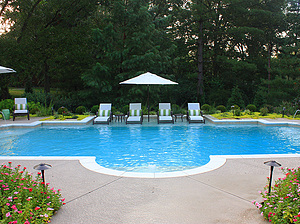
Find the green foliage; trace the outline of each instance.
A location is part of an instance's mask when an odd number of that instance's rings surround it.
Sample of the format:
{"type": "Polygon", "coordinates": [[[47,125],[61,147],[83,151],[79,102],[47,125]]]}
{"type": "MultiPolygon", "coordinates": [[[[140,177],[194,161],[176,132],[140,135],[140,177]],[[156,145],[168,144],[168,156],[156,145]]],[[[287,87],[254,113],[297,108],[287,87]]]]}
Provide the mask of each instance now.
{"type": "Polygon", "coordinates": [[[250,110],[251,112],[255,112],[257,109],[255,105],[254,104],[250,104],[248,105],[247,105],[246,109],[250,110]]]}
{"type": "Polygon", "coordinates": [[[20,164],[13,168],[11,165],[12,163],[8,161],[8,165],[1,165],[0,169],[1,191],[0,203],[1,207],[0,216],[1,223],[48,223],[54,214],[63,204],[64,199],[61,196],[60,192],[50,188],[48,182],[47,184],[42,182],[41,172],[34,179],[31,174],[26,171],[26,166],[22,169],[20,164]]]}
{"type": "Polygon", "coordinates": [[[57,111],[57,113],[63,115],[61,114],[65,114],[68,113],[68,109],[64,107],[60,107],[57,111]]]}
{"type": "Polygon", "coordinates": [[[226,112],[226,107],[224,105],[220,105],[216,107],[216,109],[221,111],[222,113],[226,112]]]}
{"type": "Polygon", "coordinates": [[[11,113],[13,111],[14,101],[15,100],[8,99],[4,99],[6,100],[1,100],[0,103],[0,110],[5,109],[9,109],[11,113]]]}
{"type": "Polygon", "coordinates": [[[173,114],[186,114],[186,111],[178,105],[176,104],[172,104],[172,108],[171,106],[173,114]]]}
{"type": "Polygon", "coordinates": [[[28,105],[30,113],[31,114],[37,114],[40,110],[42,106],[41,106],[40,102],[36,103],[32,101],[31,101],[27,103],[29,104],[28,105]]]}
{"type": "Polygon", "coordinates": [[[91,109],[91,113],[96,114],[97,113],[99,109],[99,105],[94,105],[91,109]]]}
{"type": "Polygon", "coordinates": [[[267,116],[269,111],[267,107],[264,107],[260,109],[260,116],[267,116]]]}
{"type": "Polygon", "coordinates": [[[300,224],[300,212],[299,208],[300,206],[299,191],[300,183],[299,185],[300,177],[300,168],[293,169],[287,168],[282,170],[285,176],[276,180],[274,186],[273,184],[272,190],[269,195],[268,188],[269,184],[266,185],[263,192],[261,192],[262,199],[262,203],[254,201],[252,202],[261,212],[265,219],[271,223],[295,223],[300,224]]]}
{"type": "Polygon", "coordinates": [[[211,108],[211,106],[207,104],[203,104],[201,107],[202,110],[206,112],[209,112],[211,108]]]}
{"type": "Polygon", "coordinates": [[[240,108],[238,108],[234,110],[234,115],[237,116],[241,116],[241,112],[240,108]]]}
{"type": "Polygon", "coordinates": [[[84,114],[86,111],[86,107],[82,106],[80,106],[76,108],[75,113],[78,114],[84,114]]]}
{"type": "Polygon", "coordinates": [[[45,93],[42,91],[33,91],[35,92],[24,93],[22,96],[22,97],[27,98],[27,102],[38,102],[42,105],[44,106],[48,106],[51,102],[54,97],[53,95],[49,93],[45,93]]]}
{"type": "Polygon", "coordinates": [[[129,110],[129,105],[124,105],[126,106],[123,106],[121,111],[123,114],[127,114],[129,110]]]}
{"type": "Polygon", "coordinates": [[[227,104],[229,109],[232,105],[240,105],[238,106],[244,108],[245,106],[241,91],[240,90],[238,86],[236,86],[232,89],[232,93],[231,96],[228,100],[228,103],[227,104]]]}

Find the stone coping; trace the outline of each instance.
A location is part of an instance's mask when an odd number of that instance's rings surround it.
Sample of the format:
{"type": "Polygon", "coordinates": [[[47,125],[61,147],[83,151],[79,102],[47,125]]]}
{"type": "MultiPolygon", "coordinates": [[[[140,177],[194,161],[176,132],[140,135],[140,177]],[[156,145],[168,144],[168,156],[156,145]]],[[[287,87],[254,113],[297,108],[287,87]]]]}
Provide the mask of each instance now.
{"type": "Polygon", "coordinates": [[[82,166],[89,170],[99,173],[114,176],[120,177],[141,178],[161,178],[182,177],[187,176],[209,172],[219,168],[225,164],[227,159],[255,159],[262,158],[266,159],[283,158],[295,158],[300,157],[300,154],[258,154],[254,155],[210,155],[210,161],[206,164],[197,168],[180,171],[170,172],[154,172],[156,171],[146,173],[114,170],[101,166],[95,161],[96,157],[94,156],[0,156],[0,160],[13,160],[11,161],[20,160],[36,160],[40,161],[55,160],[78,160],[82,166]]]}

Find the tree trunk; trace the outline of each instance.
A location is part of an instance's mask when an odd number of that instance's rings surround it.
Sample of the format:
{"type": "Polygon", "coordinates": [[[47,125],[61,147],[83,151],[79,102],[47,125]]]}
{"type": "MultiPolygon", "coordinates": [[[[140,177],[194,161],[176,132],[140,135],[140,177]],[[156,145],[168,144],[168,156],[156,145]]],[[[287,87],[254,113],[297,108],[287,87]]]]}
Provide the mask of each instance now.
{"type": "MultiPolygon", "coordinates": [[[[271,51],[272,45],[270,42],[267,46],[268,50],[267,48],[268,56],[267,55],[268,59],[268,63],[267,67],[268,73],[268,80],[270,83],[271,77],[271,51]]],[[[268,84],[268,93],[270,90],[270,84],[268,84]]]]}
{"type": "Polygon", "coordinates": [[[45,61],[44,64],[43,74],[44,76],[44,91],[45,93],[49,93],[50,91],[50,81],[49,72],[48,74],[49,67],[47,63],[47,61],[45,61]]]}
{"type": "Polygon", "coordinates": [[[198,46],[198,59],[197,57],[198,75],[197,92],[197,99],[199,103],[201,97],[203,94],[203,21],[199,21],[199,29],[198,46]]]}

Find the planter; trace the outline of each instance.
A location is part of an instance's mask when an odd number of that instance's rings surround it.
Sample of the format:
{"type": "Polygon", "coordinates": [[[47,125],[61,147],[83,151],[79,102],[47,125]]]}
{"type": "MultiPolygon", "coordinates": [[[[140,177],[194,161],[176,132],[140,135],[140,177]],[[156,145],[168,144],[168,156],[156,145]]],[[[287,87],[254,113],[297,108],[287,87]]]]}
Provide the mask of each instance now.
{"type": "Polygon", "coordinates": [[[9,109],[2,109],[2,114],[3,112],[2,116],[3,114],[3,120],[6,119],[4,120],[9,120],[10,118],[10,113],[9,109]]]}

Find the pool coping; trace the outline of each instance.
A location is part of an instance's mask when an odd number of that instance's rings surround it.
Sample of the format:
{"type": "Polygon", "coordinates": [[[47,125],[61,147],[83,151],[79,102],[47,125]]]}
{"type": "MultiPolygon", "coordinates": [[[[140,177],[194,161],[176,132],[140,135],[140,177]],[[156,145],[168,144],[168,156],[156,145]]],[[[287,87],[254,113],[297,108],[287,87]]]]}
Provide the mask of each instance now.
{"type": "Polygon", "coordinates": [[[212,171],[221,167],[225,164],[228,159],[255,159],[262,158],[266,159],[285,158],[300,158],[300,154],[256,154],[252,155],[210,155],[210,161],[206,164],[197,168],[180,171],[170,172],[156,172],[144,173],[125,171],[120,171],[103,167],[98,164],[95,156],[0,156],[0,160],[32,160],[36,161],[63,160],[63,161],[72,160],[78,160],[82,166],[89,170],[99,173],[114,176],[120,177],[141,178],[163,178],[182,177],[194,175],[208,172],[212,171]]]}
{"type": "MultiPolygon", "coordinates": [[[[0,156],[0,160],[78,160],[82,166],[89,170],[99,173],[104,174],[121,177],[146,178],[161,178],[180,177],[193,175],[208,172],[219,168],[225,164],[227,159],[253,158],[265,158],[269,159],[276,158],[283,158],[300,157],[300,154],[257,154],[253,155],[210,155],[210,161],[206,164],[197,168],[180,171],[168,172],[153,172],[145,173],[126,171],[122,171],[106,168],[96,163],[96,156],[0,156]]],[[[228,120],[220,120],[215,118],[210,115],[205,115],[205,118],[210,122],[214,124],[258,124],[268,126],[281,126],[300,127],[300,123],[291,122],[287,121],[276,122],[259,119],[228,120]]],[[[37,121],[30,123],[24,124],[20,123],[16,124],[9,124],[1,125],[0,129],[15,128],[22,128],[37,127],[45,125],[86,125],[92,122],[95,116],[91,116],[86,118],[81,121],[37,121]]]]}

